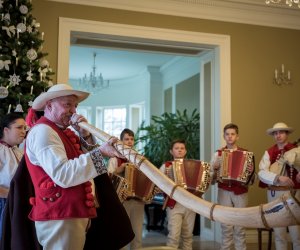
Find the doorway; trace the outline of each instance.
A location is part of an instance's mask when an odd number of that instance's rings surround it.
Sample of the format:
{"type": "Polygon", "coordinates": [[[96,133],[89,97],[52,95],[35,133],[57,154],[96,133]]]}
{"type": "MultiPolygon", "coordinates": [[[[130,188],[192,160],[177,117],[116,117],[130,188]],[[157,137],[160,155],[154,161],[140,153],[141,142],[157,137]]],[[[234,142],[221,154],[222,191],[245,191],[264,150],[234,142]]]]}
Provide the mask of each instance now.
{"type": "MultiPolygon", "coordinates": [[[[167,47],[178,46],[184,48],[210,49],[212,52],[208,56],[204,55],[204,59],[200,66],[200,72],[202,72],[200,79],[200,94],[203,95],[199,103],[200,117],[205,117],[205,121],[201,118],[200,125],[200,131],[201,143],[200,148],[203,149],[200,153],[200,158],[208,162],[212,152],[221,145],[222,138],[221,131],[222,126],[231,121],[231,94],[230,71],[230,37],[225,35],[212,34],[175,30],[129,25],[65,18],[59,18],[58,67],[57,78],[58,82],[68,82],[69,76],[69,57],[71,32],[85,32],[94,34],[98,34],[104,38],[117,38],[121,41],[137,41],[141,43],[150,43],[154,45],[163,45],[167,47]]],[[[219,241],[220,235],[215,224],[209,221],[205,221],[205,223],[201,223],[201,236],[214,240],[219,241]]],[[[213,203],[216,201],[216,193],[213,187],[208,195],[213,203]]]]}

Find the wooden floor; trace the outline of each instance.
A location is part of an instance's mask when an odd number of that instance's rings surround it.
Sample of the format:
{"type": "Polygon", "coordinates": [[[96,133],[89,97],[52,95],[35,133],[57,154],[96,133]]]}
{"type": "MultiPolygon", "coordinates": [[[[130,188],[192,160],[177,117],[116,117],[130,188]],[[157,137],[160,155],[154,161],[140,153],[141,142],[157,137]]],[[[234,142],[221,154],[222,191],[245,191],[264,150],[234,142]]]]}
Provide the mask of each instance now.
{"type": "MultiPolygon", "coordinates": [[[[161,249],[158,247],[163,246],[166,246],[166,232],[152,231],[153,230],[150,231],[144,230],[143,237],[143,248],[147,249],[148,248],[153,247],[157,247],[158,248],[151,248],[151,250],[158,249],[157,250],[161,249]]],[[[193,250],[219,250],[220,248],[220,244],[216,242],[212,241],[208,241],[204,239],[201,239],[200,236],[194,236],[193,239],[193,250]]],[[[258,244],[256,243],[250,243],[252,244],[247,244],[247,250],[258,250],[258,244]]],[[[267,250],[267,244],[263,244],[262,249],[263,250],[267,250]]],[[[273,247],[272,245],[272,249],[275,249],[274,245],[273,247]]]]}

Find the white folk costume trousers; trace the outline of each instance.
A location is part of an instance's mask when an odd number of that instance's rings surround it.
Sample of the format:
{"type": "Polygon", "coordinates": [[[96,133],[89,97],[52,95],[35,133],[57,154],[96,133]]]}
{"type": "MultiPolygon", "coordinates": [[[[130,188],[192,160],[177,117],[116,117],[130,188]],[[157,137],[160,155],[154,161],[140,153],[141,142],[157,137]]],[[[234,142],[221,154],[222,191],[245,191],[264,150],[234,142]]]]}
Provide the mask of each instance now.
{"type": "MultiPolygon", "coordinates": [[[[223,224],[221,224],[222,233],[222,237],[221,250],[230,250],[232,245],[234,244],[236,250],[246,250],[246,235],[245,228],[239,226],[235,226],[223,224]]],[[[242,208],[247,206],[248,204],[248,194],[246,193],[239,195],[234,194],[234,192],[232,192],[222,189],[218,188],[218,203],[221,205],[231,207],[242,208]]]]}
{"type": "Polygon", "coordinates": [[[134,239],[127,246],[121,249],[123,250],[127,249],[134,250],[142,247],[142,237],[144,218],[144,203],[141,201],[133,199],[129,199],[131,200],[126,200],[123,204],[126,211],[130,219],[133,231],[135,235],[134,239]]]}
{"type": "Polygon", "coordinates": [[[86,232],[89,220],[90,219],[68,219],[64,220],[37,221],[35,223],[36,232],[39,243],[43,246],[43,250],[56,250],[60,249],[67,250],[82,250],[84,247],[86,236],[86,232]]]}
{"type": "Polygon", "coordinates": [[[167,246],[171,247],[175,249],[178,249],[180,241],[180,236],[182,240],[182,250],[192,250],[193,232],[195,222],[195,218],[196,214],[195,212],[183,206],[177,202],[174,208],[172,209],[168,207],[167,208],[168,229],[169,233],[168,232],[167,246]]]}
{"type": "MultiPolygon", "coordinates": [[[[287,228],[285,227],[282,227],[278,228],[273,228],[275,237],[275,246],[277,250],[285,250],[289,249],[288,246],[287,228]]],[[[289,226],[288,228],[289,234],[293,244],[293,250],[300,250],[300,226],[289,226]]],[[[278,198],[283,195],[287,191],[278,191],[268,190],[267,195],[268,199],[268,203],[278,198]]],[[[300,199],[300,190],[298,190],[296,194],[296,198],[300,199]]]]}

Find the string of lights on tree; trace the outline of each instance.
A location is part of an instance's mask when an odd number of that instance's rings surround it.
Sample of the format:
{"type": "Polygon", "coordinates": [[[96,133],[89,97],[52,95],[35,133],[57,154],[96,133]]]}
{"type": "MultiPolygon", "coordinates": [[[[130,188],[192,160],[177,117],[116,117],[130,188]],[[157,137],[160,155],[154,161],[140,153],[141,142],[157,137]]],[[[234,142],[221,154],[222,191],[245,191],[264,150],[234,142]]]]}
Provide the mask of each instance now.
{"type": "Polygon", "coordinates": [[[32,102],[40,93],[46,91],[49,87],[53,85],[50,76],[54,74],[48,62],[45,57],[49,54],[42,52],[44,37],[44,32],[39,31],[40,25],[32,15],[32,5],[31,0],[0,0],[0,89],[0,117],[6,113],[15,112],[22,112],[26,113],[32,102]]]}

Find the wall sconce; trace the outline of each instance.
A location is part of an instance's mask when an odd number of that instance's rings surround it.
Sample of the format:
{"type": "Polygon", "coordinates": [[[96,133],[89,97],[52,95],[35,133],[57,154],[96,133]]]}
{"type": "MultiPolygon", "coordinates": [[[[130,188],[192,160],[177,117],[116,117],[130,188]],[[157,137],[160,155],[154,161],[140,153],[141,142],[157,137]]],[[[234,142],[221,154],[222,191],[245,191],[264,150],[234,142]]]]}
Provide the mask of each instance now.
{"type": "Polygon", "coordinates": [[[286,85],[291,84],[291,73],[288,69],[287,73],[285,73],[285,68],[283,63],[281,67],[281,72],[278,72],[277,68],[276,70],[275,68],[275,72],[274,81],[273,79],[274,84],[281,85],[286,85]]]}

